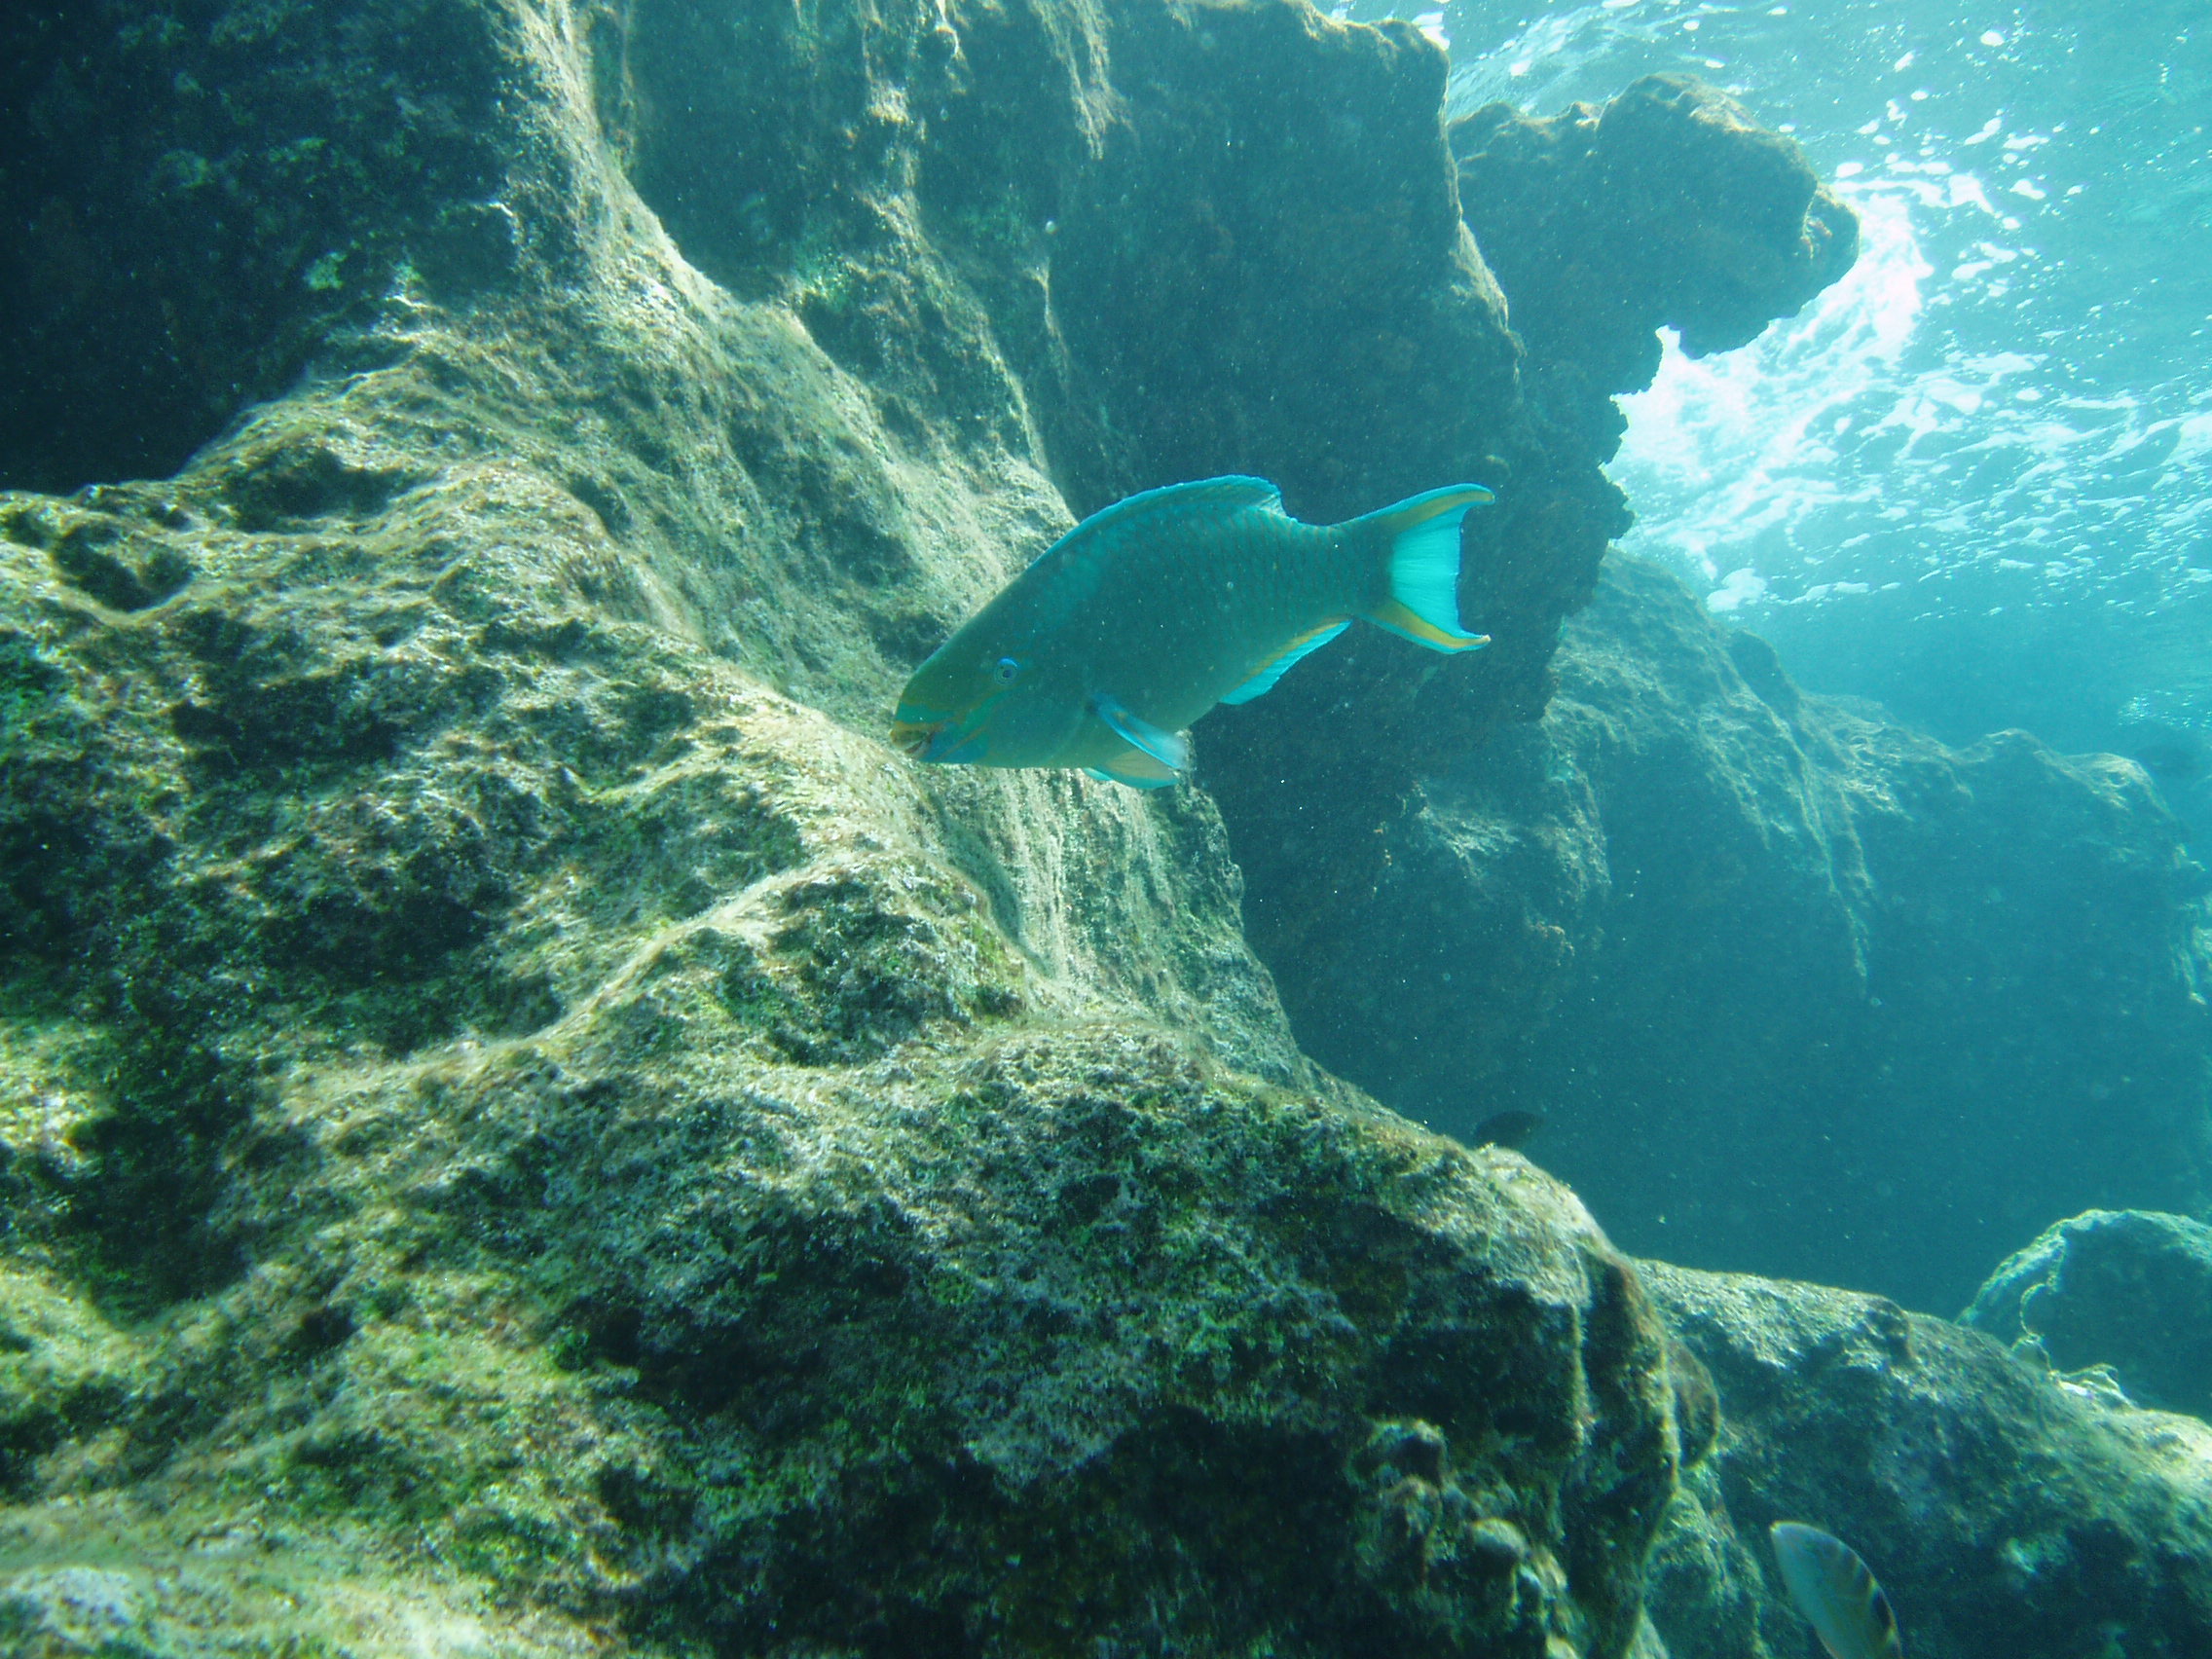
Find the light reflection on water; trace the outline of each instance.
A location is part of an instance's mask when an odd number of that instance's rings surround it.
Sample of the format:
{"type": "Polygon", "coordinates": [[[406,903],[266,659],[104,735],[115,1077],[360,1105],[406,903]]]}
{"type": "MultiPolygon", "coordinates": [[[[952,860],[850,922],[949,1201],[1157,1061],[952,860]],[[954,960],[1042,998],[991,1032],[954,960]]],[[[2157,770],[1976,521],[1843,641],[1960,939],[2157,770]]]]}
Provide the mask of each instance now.
{"type": "Polygon", "coordinates": [[[1645,71],[1692,71],[1741,96],[1760,119],[1792,131],[1862,215],[1866,244],[1858,268],[1804,313],[1742,351],[1693,363],[1671,346],[1654,387],[1628,402],[1632,425],[1613,470],[1641,515],[1628,545],[1670,561],[1721,611],[1774,639],[1797,675],[1815,687],[1874,697],[1954,740],[2023,724],[2067,747],[2136,747],[2145,722],[2212,740],[2212,18],[2195,0],[2065,0],[2036,9],[1850,0],[1747,6],[1631,0],[1508,6],[1459,0],[1435,27],[1453,41],[1455,111],[1501,97],[1545,115],[1579,97],[1601,101],[1645,71]]]}

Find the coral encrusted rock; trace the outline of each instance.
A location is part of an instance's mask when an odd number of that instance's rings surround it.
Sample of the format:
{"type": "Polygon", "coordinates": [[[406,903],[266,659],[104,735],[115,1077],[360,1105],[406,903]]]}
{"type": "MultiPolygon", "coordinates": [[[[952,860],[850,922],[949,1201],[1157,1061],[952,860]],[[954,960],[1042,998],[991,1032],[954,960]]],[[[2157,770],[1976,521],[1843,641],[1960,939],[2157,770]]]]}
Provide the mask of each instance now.
{"type": "Polygon", "coordinates": [[[1534,361],[1553,372],[1570,365],[1599,396],[1643,389],[1660,365],[1659,328],[1676,329],[1684,352],[1696,357],[1747,345],[1776,319],[1789,315],[1847,272],[1859,253],[1857,216],[1821,179],[1794,139],[1761,127],[1737,100],[1687,76],[1654,74],[1637,82],[1602,108],[1580,103],[1545,119],[1495,102],[1452,124],[1463,211],[1508,298],[1512,320],[1534,361]]]}
{"type": "Polygon", "coordinates": [[[1765,1534],[1778,1519],[1811,1524],[1844,1538],[1866,1559],[1891,1598],[1908,1655],[2008,1654],[2034,1659],[2125,1652],[2132,1659],[2181,1659],[2212,1649],[2212,1430],[2194,1419],[2134,1409],[2022,1362],[1985,1335],[1850,1292],[1641,1263],[1653,1303],[1711,1373],[1723,1422],[1713,1452],[1685,1480],[1652,1558],[1649,1610],[1673,1659],[1773,1659],[1814,1651],[1813,1639],[1779,1582],[1765,1534]]]}
{"type": "MultiPolygon", "coordinates": [[[[1495,289],[1456,212],[1440,54],[1413,28],[1336,25],[1301,3],[811,6],[210,2],[11,21],[6,72],[35,115],[1,182],[33,236],[10,256],[1,480],[0,525],[0,1646],[33,1654],[1065,1654],[1348,1650],[1557,1659],[1650,1654],[1641,1571],[1701,1400],[1631,1272],[1569,1192],[1503,1150],[1465,1151],[1380,1109],[1305,1059],[1240,924],[1240,878],[1209,795],[912,764],[879,741],[898,685],[948,627],[1142,467],[1301,466],[1302,507],[1478,472],[1518,371],[1495,289]],[[1130,299],[1214,394],[1188,422],[1117,333],[1130,299]],[[1329,412],[1305,381],[1358,373],[1368,401],[1329,412]],[[1394,404],[1429,445],[1382,477],[1394,404]]],[[[1539,693],[1550,624],[1589,577],[1617,501],[1589,470],[1577,540],[1529,542],[1519,696],[1539,693]]]]}
{"type": "Polygon", "coordinates": [[[2000,1266],[1961,1316],[1962,1322],[1989,1333],[2068,1373],[2105,1367],[2128,1397],[2146,1405],[2212,1419],[2212,1228],[2190,1217],[2143,1211],[2092,1211],[2056,1225],[2000,1266]]]}

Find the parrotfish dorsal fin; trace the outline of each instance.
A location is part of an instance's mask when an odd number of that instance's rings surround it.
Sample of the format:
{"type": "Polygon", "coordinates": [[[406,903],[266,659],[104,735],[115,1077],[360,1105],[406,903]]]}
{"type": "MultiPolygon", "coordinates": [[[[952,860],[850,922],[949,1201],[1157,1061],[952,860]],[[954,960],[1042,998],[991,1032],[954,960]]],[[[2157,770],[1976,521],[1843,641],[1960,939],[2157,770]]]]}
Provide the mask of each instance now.
{"type": "Polygon", "coordinates": [[[1191,759],[1189,740],[1184,734],[1167,731],[1141,719],[1113,697],[1102,693],[1092,697],[1093,708],[1100,719],[1134,749],[1175,774],[1188,769],[1191,759]]]}
{"type": "Polygon", "coordinates": [[[1220,700],[1227,704],[1241,704],[1255,699],[1271,690],[1290,668],[1305,657],[1334,640],[1349,626],[1348,620],[1313,630],[1291,641],[1279,653],[1265,664],[1243,682],[1220,700]]]}
{"type": "Polygon", "coordinates": [[[1105,531],[1124,534],[1148,518],[1164,515],[1187,517],[1204,514],[1223,517],[1246,508],[1281,510],[1280,495],[1275,486],[1263,478],[1231,475],[1152,489],[1135,495],[1091,514],[1037,557],[1038,564],[1080,538],[1088,539],[1105,531]]]}
{"type": "Polygon", "coordinates": [[[1457,603],[1461,521],[1469,507],[1495,499],[1488,488],[1469,484],[1427,492],[1368,516],[1364,522],[1376,524],[1387,539],[1389,598],[1365,613],[1368,621],[1433,649],[1457,652],[1477,648],[1489,643],[1488,636],[1468,634],[1460,624],[1457,603]]]}

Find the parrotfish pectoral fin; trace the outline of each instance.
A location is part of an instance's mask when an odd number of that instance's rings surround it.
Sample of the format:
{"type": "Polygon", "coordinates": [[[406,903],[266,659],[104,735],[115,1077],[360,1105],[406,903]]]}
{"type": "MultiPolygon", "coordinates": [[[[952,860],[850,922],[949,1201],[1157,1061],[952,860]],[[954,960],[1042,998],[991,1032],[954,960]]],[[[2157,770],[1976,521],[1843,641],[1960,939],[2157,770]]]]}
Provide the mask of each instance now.
{"type": "Polygon", "coordinates": [[[1459,485],[1422,494],[1371,516],[1389,538],[1389,599],[1364,614],[1370,622],[1435,650],[1456,651],[1475,649],[1489,643],[1488,636],[1466,633],[1459,623],[1457,601],[1461,522],[1468,508],[1493,500],[1493,492],[1480,485],[1459,485]]]}
{"type": "Polygon", "coordinates": [[[1135,750],[1166,768],[1170,774],[1187,770],[1192,760],[1188,738],[1183,734],[1166,731],[1143,719],[1111,696],[1099,694],[1093,697],[1093,708],[1102,721],[1135,750]]]}
{"type": "Polygon", "coordinates": [[[1087,775],[1103,782],[1111,782],[1138,789],[1155,789],[1167,787],[1179,781],[1179,775],[1153,756],[1133,748],[1116,756],[1109,767],[1085,767],[1087,775]]]}
{"type": "Polygon", "coordinates": [[[1348,620],[1322,627],[1293,640],[1276,655],[1241,684],[1221,699],[1225,704],[1242,704],[1269,692],[1296,663],[1335,639],[1349,626],[1348,620]]]}

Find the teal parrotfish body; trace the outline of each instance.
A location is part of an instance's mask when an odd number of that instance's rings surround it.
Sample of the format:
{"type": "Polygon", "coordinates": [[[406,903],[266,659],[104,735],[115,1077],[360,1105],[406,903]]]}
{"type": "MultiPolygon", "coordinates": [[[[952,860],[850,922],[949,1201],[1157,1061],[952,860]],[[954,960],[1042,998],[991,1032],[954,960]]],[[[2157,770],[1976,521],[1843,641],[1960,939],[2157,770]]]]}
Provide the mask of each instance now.
{"type": "Polygon", "coordinates": [[[1785,1582],[1794,1602],[1833,1659],[1902,1659],[1902,1649],[1895,1616],[1885,1594],[1864,1562],[1841,1540],[1815,1528],[1790,1521],[1773,1524],[1769,1535],[1785,1582]]]}
{"type": "Polygon", "coordinates": [[[919,760],[1011,767],[1075,767],[1141,789],[1170,784],[1191,764],[1186,727],[1220,702],[1245,702],[1268,691],[1292,665],[1361,618],[1438,651],[1468,651],[1489,642],[1461,628],[1456,598],[1462,515],[1493,496],[1479,484],[1435,490],[1341,525],[1313,526],[1290,518],[1272,483],[1234,475],[1153,490],[1104,508],[1062,536],[920,666],[901,696],[891,741],[919,760]]]}

